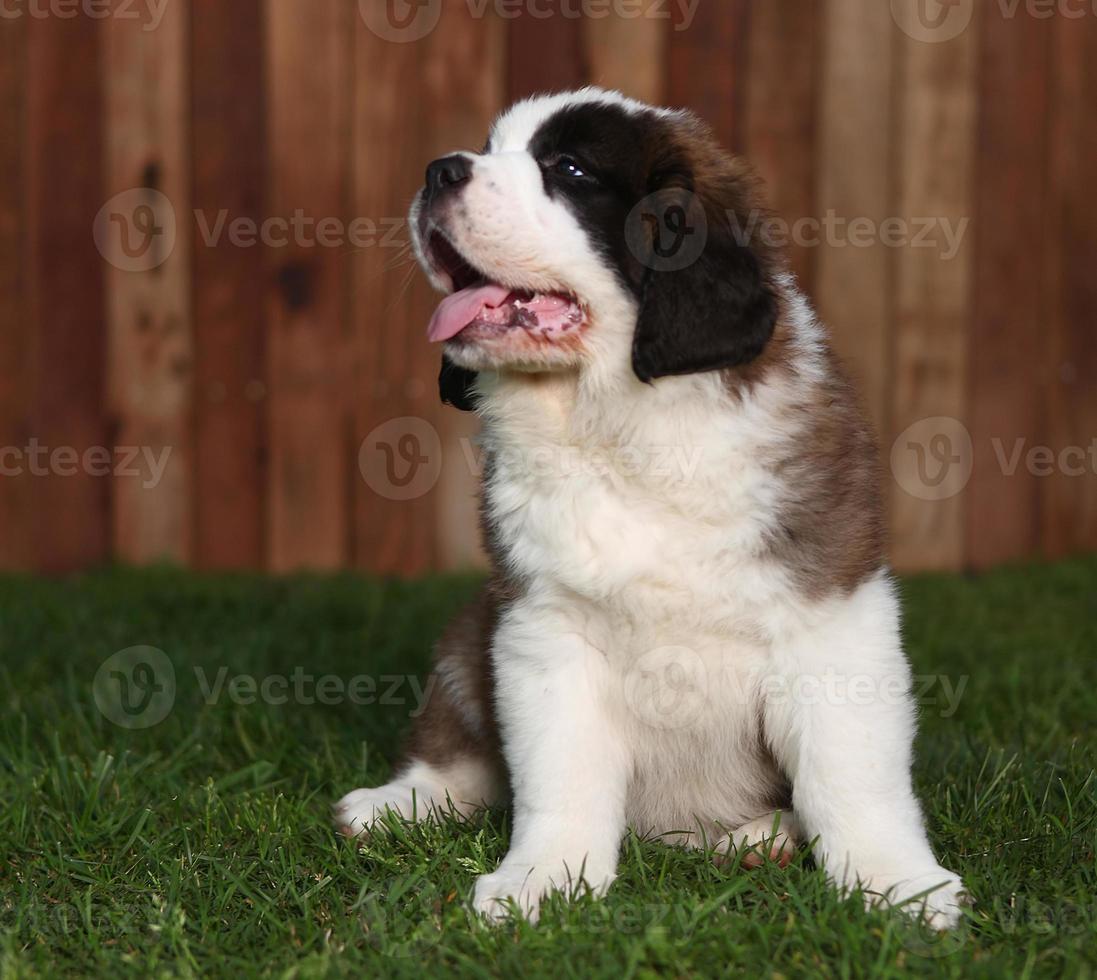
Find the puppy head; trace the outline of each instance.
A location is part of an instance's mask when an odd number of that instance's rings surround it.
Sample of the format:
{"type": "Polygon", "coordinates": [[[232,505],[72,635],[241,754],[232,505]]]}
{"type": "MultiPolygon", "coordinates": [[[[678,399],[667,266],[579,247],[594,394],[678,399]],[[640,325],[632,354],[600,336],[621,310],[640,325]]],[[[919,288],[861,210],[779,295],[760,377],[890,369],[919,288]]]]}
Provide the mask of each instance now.
{"type": "Polygon", "coordinates": [[[482,154],[453,154],[429,165],[426,184],[413,204],[410,221],[415,252],[434,285],[447,294],[430,322],[429,338],[444,345],[443,397],[460,405],[467,373],[488,370],[535,373],[569,371],[629,372],[646,383],[665,376],[718,370],[745,364],[761,354],[774,329],[778,305],[773,280],[776,261],[762,246],[746,240],[755,212],[755,181],[747,169],[720,149],[706,127],[690,114],[657,109],[596,88],[520,102],[497,120],[482,154]]]}

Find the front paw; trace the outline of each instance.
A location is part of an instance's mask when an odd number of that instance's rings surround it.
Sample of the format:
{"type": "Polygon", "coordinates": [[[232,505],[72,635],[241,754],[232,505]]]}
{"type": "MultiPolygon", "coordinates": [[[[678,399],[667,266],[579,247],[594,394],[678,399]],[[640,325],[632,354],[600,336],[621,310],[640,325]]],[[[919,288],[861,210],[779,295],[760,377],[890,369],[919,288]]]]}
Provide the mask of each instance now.
{"type": "Polygon", "coordinates": [[[572,864],[558,859],[524,860],[507,857],[495,872],[478,877],[475,887],[472,902],[473,910],[494,922],[504,920],[514,907],[531,922],[538,921],[541,901],[554,890],[563,893],[569,900],[588,889],[597,896],[604,895],[616,875],[612,869],[592,868],[589,862],[577,861],[572,864]]]}
{"type": "Polygon", "coordinates": [[[799,845],[799,829],[794,816],[785,810],[753,820],[717,841],[714,850],[714,861],[719,865],[733,865],[737,863],[747,869],[759,868],[769,861],[783,868],[790,864],[799,845]]]}
{"type": "Polygon", "coordinates": [[[863,885],[869,905],[885,904],[900,908],[909,914],[919,918],[936,930],[952,929],[960,922],[964,908],[973,904],[958,875],[939,866],[930,870],[906,874],[883,874],[871,876],[863,885]]]}
{"type": "Polygon", "coordinates": [[[358,789],[349,793],[333,806],[332,815],[339,832],[349,837],[367,835],[372,831],[383,826],[386,814],[391,813],[405,820],[425,820],[437,815],[439,808],[429,788],[402,781],[395,781],[379,787],[358,789]]]}

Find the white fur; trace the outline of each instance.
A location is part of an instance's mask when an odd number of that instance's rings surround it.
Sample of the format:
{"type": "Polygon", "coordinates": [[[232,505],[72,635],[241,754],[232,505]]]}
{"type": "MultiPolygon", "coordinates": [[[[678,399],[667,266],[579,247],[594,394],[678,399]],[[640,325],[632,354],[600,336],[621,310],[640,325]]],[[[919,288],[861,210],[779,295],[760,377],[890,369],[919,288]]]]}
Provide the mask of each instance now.
{"type": "MultiPolygon", "coordinates": [[[[925,910],[937,926],[955,922],[961,895],[960,879],[936,864],[909,781],[914,718],[893,588],[883,572],[846,597],[812,601],[765,546],[777,519],[782,488],[767,465],[799,436],[796,407],[811,403],[812,387],[825,379],[822,331],[791,279],[782,280],[793,334],[798,381],[757,385],[740,399],[729,398],[716,372],[641,384],[632,373],[628,354],[636,305],[598,258],[568,208],[547,198],[526,144],[540,121],[569,101],[606,99],[634,111],[646,108],[614,94],[588,91],[521,103],[501,118],[447,231],[461,251],[507,286],[571,289],[592,314],[579,359],[533,381],[525,363],[480,378],[486,442],[497,463],[487,500],[512,571],[529,589],[503,616],[493,648],[498,714],[513,788],[515,836],[500,869],[477,881],[474,903],[487,914],[499,914],[511,898],[534,918],[543,892],[584,882],[600,893],[613,881],[624,828],[696,843],[751,844],[772,836],[772,806],[759,797],[760,718],[775,757],[794,784],[794,801],[784,829],[792,839],[820,839],[816,854],[837,886],[863,884],[873,900],[907,901],[929,891],[925,910]],[[827,673],[868,678],[867,697],[797,697],[798,683],[827,673]],[[633,466],[602,465],[626,457],[633,466]]],[[[386,792],[351,807],[362,821],[386,792]]],[[[461,355],[468,367],[483,368],[474,352],[461,355]]],[[[413,768],[396,785],[417,781],[413,768]]]]}
{"type": "MultiPolygon", "coordinates": [[[[927,901],[933,923],[949,925],[958,913],[959,878],[939,867],[929,848],[909,779],[913,716],[908,694],[896,702],[894,691],[909,675],[898,637],[898,610],[889,581],[881,574],[849,597],[816,603],[806,599],[785,569],[765,557],[764,538],[776,518],[776,489],[762,461],[795,433],[787,420],[794,391],[767,390],[739,405],[705,376],[658,382],[654,393],[622,377],[614,399],[601,398],[576,381],[533,387],[513,378],[487,386],[488,436],[503,464],[495,471],[490,510],[516,572],[533,583],[529,595],[509,612],[494,646],[498,702],[509,769],[515,776],[515,842],[500,871],[477,885],[476,904],[486,911],[508,896],[535,913],[537,888],[586,862],[589,882],[600,890],[611,878],[625,824],[655,836],[690,830],[709,843],[761,816],[752,792],[759,711],[780,761],[794,782],[794,810],[808,840],[820,835],[819,856],[838,885],[856,884],[900,902],[940,884],[927,901]],[[698,448],[701,462],[691,480],[652,474],[532,470],[517,462],[539,449],[563,459],[571,449],[607,455],[614,447],[675,445],[698,448]],[[797,697],[797,679],[825,674],[880,680],[865,706],[845,697],[833,704],[797,697]],[[636,675],[647,659],[658,677],[685,679],[668,698],[636,696],[636,675]],[[512,883],[539,868],[516,895],[512,883]]],[[[805,357],[810,359],[811,324],[805,323],[805,357]]]]}
{"type": "Polygon", "coordinates": [[[407,820],[423,820],[450,813],[467,814],[497,801],[500,789],[490,768],[479,761],[470,759],[460,761],[441,769],[420,761],[413,762],[393,781],[380,787],[355,790],[343,797],[333,808],[335,820],[344,834],[353,837],[369,832],[383,819],[387,810],[407,820]]]}

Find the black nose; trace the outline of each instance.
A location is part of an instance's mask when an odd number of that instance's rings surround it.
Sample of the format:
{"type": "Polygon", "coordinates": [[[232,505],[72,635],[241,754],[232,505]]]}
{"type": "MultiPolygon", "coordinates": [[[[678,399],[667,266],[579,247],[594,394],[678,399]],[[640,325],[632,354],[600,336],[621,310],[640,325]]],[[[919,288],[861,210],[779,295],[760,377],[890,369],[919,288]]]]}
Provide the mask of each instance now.
{"type": "Polygon", "coordinates": [[[459,186],[470,179],[472,170],[472,163],[467,157],[460,155],[452,155],[434,161],[428,165],[426,172],[426,186],[429,195],[439,194],[445,190],[459,186]]]}

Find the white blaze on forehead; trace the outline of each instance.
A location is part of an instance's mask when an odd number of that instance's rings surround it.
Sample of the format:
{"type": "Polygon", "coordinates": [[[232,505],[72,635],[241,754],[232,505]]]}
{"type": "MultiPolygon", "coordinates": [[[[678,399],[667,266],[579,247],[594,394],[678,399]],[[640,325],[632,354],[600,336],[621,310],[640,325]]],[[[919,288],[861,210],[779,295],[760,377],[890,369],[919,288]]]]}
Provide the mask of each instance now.
{"type": "Polygon", "coordinates": [[[535,96],[517,103],[504,112],[496,121],[492,128],[490,146],[492,153],[524,151],[540,127],[549,119],[560,111],[572,107],[590,104],[616,106],[630,113],[654,112],[660,115],[672,115],[673,111],[651,106],[623,95],[619,92],[595,87],[587,87],[578,90],[547,95],[535,96]]]}

